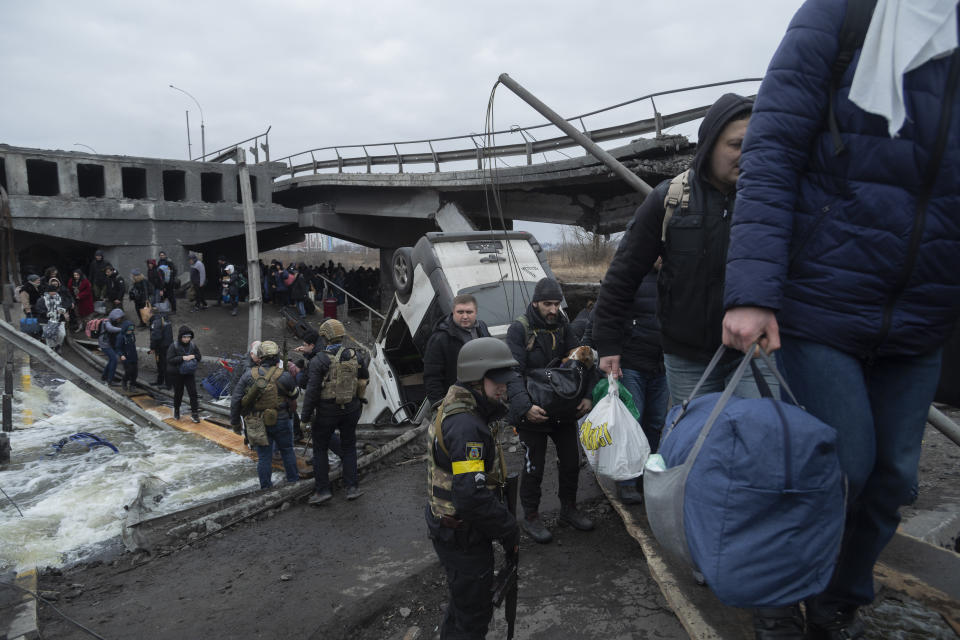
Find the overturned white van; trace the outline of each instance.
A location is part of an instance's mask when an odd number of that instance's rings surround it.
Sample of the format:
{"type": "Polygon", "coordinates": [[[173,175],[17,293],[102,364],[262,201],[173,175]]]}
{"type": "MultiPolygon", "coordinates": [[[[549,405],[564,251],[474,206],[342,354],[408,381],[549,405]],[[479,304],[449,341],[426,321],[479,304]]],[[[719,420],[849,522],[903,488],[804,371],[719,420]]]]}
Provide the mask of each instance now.
{"type": "Polygon", "coordinates": [[[415,246],[398,249],[394,255],[391,275],[396,291],[370,355],[370,377],[361,423],[374,424],[419,422],[428,412],[423,376],[423,353],[434,326],[439,319],[452,312],[452,300],[456,295],[471,294],[478,300],[478,315],[488,326],[493,337],[504,337],[510,323],[525,310],[531,300],[536,283],[545,276],[553,276],[540,245],[530,233],[521,231],[478,231],[450,233],[436,232],[426,234],[415,246]]]}

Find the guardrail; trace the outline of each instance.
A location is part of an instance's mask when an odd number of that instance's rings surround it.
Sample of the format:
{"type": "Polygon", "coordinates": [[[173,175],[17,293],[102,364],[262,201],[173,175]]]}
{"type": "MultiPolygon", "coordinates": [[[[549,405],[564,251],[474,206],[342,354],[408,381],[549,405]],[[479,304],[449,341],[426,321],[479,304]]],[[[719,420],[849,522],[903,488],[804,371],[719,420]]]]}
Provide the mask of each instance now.
{"type": "Polygon", "coordinates": [[[249,151],[253,155],[254,163],[259,163],[259,153],[262,149],[265,155],[265,162],[270,162],[269,149],[269,142],[268,135],[273,126],[271,124],[264,133],[258,134],[249,138],[203,155],[193,159],[194,161],[217,162],[222,162],[229,159],[233,159],[235,150],[248,142],[254,142],[253,146],[249,147],[249,151]]]}
{"type": "Polygon", "coordinates": [[[349,302],[351,298],[356,301],[361,306],[367,310],[368,319],[367,322],[370,327],[372,327],[372,316],[375,315],[382,320],[385,320],[385,316],[365,303],[361,300],[342,287],[333,282],[321,274],[320,278],[329,286],[341,291],[346,295],[345,304],[345,313],[349,315],[350,307],[349,302]]]}
{"type": "MultiPolygon", "coordinates": [[[[528,127],[518,127],[492,132],[492,135],[520,135],[521,142],[487,147],[483,142],[484,135],[475,133],[430,139],[321,147],[301,152],[275,160],[287,164],[285,174],[291,178],[301,173],[309,172],[315,174],[325,170],[334,170],[342,174],[345,167],[364,167],[367,173],[372,173],[373,166],[396,166],[396,173],[404,173],[404,165],[433,164],[435,172],[440,172],[442,163],[476,160],[478,170],[483,170],[484,159],[517,156],[525,157],[527,165],[533,165],[533,155],[579,146],[570,136],[561,136],[538,140],[531,131],[553,126],[550,122],[528,127]],[[471,146],[457,149],[436,151],[434,143],[468,140],[471,146]],[[370,149],[389,148],[393,153],[371,155],[370,149]],[[422,150],[415,152],[401,152],[401,147],[418,145],[422,150]]],[[[678,93],[739,83],[758,82],[763,78],[745,78],[652,93],[607,107],[568,118],[567,122],[577,122],[588,137],[596,143],[651,133],[661,136],[663,129],[699,119],[706,113],[709,105],[685,110],[666,115],[661,114],[656,107],[655,98],[678,93]],[[647,100],[651,102],[653,116],[625,124],[588,130],[583,119],[647,100]]]]}

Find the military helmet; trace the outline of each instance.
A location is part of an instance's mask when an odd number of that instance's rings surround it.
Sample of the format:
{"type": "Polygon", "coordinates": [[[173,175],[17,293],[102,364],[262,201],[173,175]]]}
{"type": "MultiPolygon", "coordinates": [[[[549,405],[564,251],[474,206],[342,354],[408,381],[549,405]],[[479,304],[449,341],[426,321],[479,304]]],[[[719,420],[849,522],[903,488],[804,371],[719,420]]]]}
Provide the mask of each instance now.
{"type": "Polygon", "coordinates": [[[345,333],[345,329],[343,325],[340,321],[331,318],[324,321],[319,328],[319,335],[330,341],[338,340],[344,337],[345,333]]]}
{"type": "Polygon", "coordinates": [[[469,382],[480,381],[489,371],[516,367],[520,364],[515,360],[508,346],[502,341],[496,338],[488,337],[481,337],[467,342],[460,350],[457,360],[457,377],[460,382],[469,382]]]}
{"type": "Polygon", "coordinates": [[[279,352],[279,347],[274,341],[262,341],[258,348],[258,354],[260,358],[265,358],[277,356],[279,352]]]}

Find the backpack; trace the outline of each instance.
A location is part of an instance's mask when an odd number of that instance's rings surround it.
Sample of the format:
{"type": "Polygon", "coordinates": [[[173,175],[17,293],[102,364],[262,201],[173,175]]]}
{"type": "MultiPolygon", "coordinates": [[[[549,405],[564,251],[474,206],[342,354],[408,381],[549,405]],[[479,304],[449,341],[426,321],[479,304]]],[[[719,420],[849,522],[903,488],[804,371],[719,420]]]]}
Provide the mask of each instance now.
{"type": "Polygon", "coordinates": [[[689,182],[690,168],[682,173],[674,177],[670,182],[666,196],[664,200],[664,216],[662,227],[661,241],[666,243],[666,233],[669,222],[678,206],[682,211],[688,208],[690,196],[690,180],[689,182]]]}
{"type": "Polygon", "coordinates": [[[284,370],[279,367],[275,366],[266,374],[261,373],[261,366],[250,369],[252,383],[245,393],[241,400],[241,411],[247,413],[260,413],[266,426],[274,426],[277,421],[277,408],[279,404],[279,394],[277,386],[277,380],[282,374],[284,370]]]}
{"type": "Polygon", "coordinates": [[[331,364],[324,379],[321,391],[321,400],[332,400],[342,407],[353,400],[357,396],[358,373],[360,366],[356,352],[351,349],[349,356],[345,361],[341,360],[342,354],[348,349],[341,346],[331,361],[331,364]]]}
{"type": "Polygon", "coordinates": [[[97,338],[102,334],[103,330],[102,325],[108,319],[103,317],[89,320],[85,326],[85,333],[88,338],[97,338]]]}
{"type": "Polygon", "coordinates": [[[164,334],[164,329],[168,324],[162,316],[155,316],[150,323],[150,340],[151,344],[162,345],[164,334]]]}

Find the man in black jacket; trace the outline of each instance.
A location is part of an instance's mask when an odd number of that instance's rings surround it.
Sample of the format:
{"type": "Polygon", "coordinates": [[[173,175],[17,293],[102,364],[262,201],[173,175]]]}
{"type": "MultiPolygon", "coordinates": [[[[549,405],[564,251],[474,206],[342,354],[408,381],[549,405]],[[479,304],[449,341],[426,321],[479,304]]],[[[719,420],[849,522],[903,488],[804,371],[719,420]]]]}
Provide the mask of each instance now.
{"type": "Polygon", "coordinates": [[[339,432],[342,451],[342,470],[346,498],[351,501],[363,495],[359,488],[356,445],[356,429],[362,410],[362,399],[357,393],[358,379],[370,379],[366,364],[356,351],[342,344],[346,332],[341,322],[329,318],[320,326],[319,337],[325,338],[326,346],[318,353],[321,346],[315,343],[311,349],[300,348],[309,359],[306,375],[306,390],[301,415],[301,424],[311,424],[313,444],[313,460],[315,491],[308,504],[321,504],[331,499],[332,495],[329,474],[328,452],[331,437],[335,431],[339,432]]]}
{"type": "MultiPolygon", "coordinates": [[[[721,342],[725,263],[739,167],[740,148],[754,102],[736,94],[724,94],[710,108],[699,128],[698,148],[690,170],[672,180],[662,182],[647,197],[635,213],[630,232],[624,237],[606,274],[598,300],[594,335],[602,370],[621,376],[621,357],[631,306],[642,279],[650,272],[659,255],[664,259],[658,279],[658,316],[668,384],[673,403],[687,399],[721,342]],[[667,220],[668,204],[673,213],[667,220]]],[[[721,391],[741,358],[737,351],[729,350],[698,393],[721,391]]],[[[740,397],[760,397],[755,381],[748,370],[736,392],[740,397]]]]}
{"type": "Polygon", "coordinates": [[[507,382],[516,377],[512,368],[518,364],[506,346],[496,338],[484,337],[468,342],[459,352],[457,363],[457,382],[449,388],[428,431],[428,503],[425,513],[429,534],[437,554],[447,573],[449,602],[440,631],[440,638],[484,638],[493,612],[491,597],[494,563],[492,541],[499,540],[508,553],[517,551],[519,535],[516,519],[498,495],[507,478],[499,434],[491,431],[490,423],[503,416],[507,382]]]}
{"type": "Polygon", "coordinates": [[[475,297],[466,293],[453,298],[453,309],[450,316],[444,317],[437,322],[425,349],[423,359],[424,370],[423,374],[427,397],[430,403],[434,405],[442,400],[450,386],[457,380],[457,357],[461,348],[469,341],[476,338],[490,336],[487,324],[477,318],[478,306],[475,297]]]}
{"type": "Polygon", "coordinates": [[[532,301],[522,318],[513,322],[508,329],[506,342],[516,360],[523,378],[513,382],[510,396],[511,416],[525,450],[525,461],[519,493],[525,516],[520,525],[536,542],[545,543],[552,541],[552,535],[542,522],[538,513],[548,437],[554,441],[558,458],[560,519],[581,531],[593,530],[594,523],[575,508],[580,466],[577,419],[591,409],[590,389],[586,387],[575,412],[565,415],[548,415],[544,408],[534,404],[526,390],[526,377],[531,370],[547,368],[553,361],[565,357],[579,343],[566,318],[561,312],[562,291],[558,283],[551,278],[543,278],[537,283],[532,301]]]}
{"type": "Polygon", "coordinates": [[[126,292],[126,286],[122,276],[121,278],[111,264],[107,264],[104,269],[105,280],[104,291],[104,297],[108,305],[114,308],[122,308],[124,295],[126,292]]]}
{"type": "Polygon", "coordinates": [[[105,261],[103,251],[98,249],[95,253],[95,256],[89,267],[88,274],[91,282],[94,301],[105,300],[105,294],[106,278],[104,270],[108,263],[105,261]]]}

